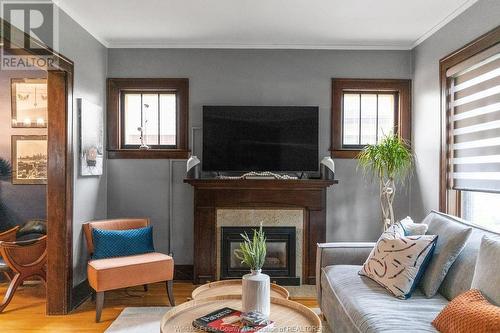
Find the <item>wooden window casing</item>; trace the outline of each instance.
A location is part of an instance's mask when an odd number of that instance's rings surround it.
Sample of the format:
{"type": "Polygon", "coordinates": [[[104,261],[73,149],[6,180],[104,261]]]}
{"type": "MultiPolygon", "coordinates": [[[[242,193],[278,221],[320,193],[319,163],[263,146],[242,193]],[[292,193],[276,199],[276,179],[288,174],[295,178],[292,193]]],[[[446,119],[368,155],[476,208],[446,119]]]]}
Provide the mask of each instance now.
{"type": "Polygon", "coordinates": [[[440,66],[441,114],[441,140],[440,163],[439,205],[439,210],[457,216],[461,216],[462,212],[461,205],[461,191],[453,189],[448,186],[449,177],[448,170],[450,170],[450,154],[449,145],[453,138],[449,120],[452,111],[449,107],[449,96],[448,92],[451,81],[447,76],[447,71],[451,68],[492,47],[500,42],[500,27],[498,27],[474,40],[463,47],[453,52],[440,60],[440,66]]]}
{"type": "Polygon", "coordinates": [[[185,78],[108,78],[107,83],[107,102],[108,158],[113,159],[185,159],[189,157],[188,135],[189,85],[189,80],[185,78]],[[151,93],[175,93],[176,97],[176,143],[175,147],[154,147],[150,149],[144,150],[125,145],[123,134],[123,116],[122,103],[121,99],[124,92],[151,93]]]}
{"type": "Polygon", "coordinates": [[[411,134],[411,80],[397,79],[339,79],[333,78],[332,83],[331,135],[331,146],[330,151],[333,158],[356,158],[360,151],[365,145],[350,146],[343,144],[343,97],[345,93],[376,94],[395,94],[395,116],[394,121],[395,129],[395,133],[405,140],[410,144],[411,134]]]}

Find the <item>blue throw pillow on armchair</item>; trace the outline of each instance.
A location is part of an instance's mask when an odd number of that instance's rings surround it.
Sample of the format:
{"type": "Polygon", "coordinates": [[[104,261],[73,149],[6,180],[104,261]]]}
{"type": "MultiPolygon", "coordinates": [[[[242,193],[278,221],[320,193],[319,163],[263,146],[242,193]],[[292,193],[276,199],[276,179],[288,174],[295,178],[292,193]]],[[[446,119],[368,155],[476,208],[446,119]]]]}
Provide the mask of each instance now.
{"type": "Polygon", "coordinates": [[[116,230],[92,229],[92,233],[94,248],[92,259],[102,259],[107,258],[128,256],[154,252],[152,230],[152,226],[142,228],[121,230],[116,230]]]}

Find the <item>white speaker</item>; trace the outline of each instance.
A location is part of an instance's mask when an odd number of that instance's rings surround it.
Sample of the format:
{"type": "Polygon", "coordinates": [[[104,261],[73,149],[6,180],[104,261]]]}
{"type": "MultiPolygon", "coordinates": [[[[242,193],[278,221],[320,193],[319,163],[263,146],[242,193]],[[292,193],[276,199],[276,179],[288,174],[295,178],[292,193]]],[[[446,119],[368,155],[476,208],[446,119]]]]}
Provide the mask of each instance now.
{"type": "Polygon", "coordinates": [[[320,163],[320,169],[321,179],[324,179],[331,180],[335,179],[335,166],[334,162],[332,158],[328,156],[325,156],[320,163]]]}
{"type": "Polygon", "coordinates": [[[200,166],[201,162],[196,156],[192,155],[187,161],[186,165],[187,169],[186,170],[187,174],[187,178],[194,179],[198,179],[201,177],[201,173],[200,166]]]}

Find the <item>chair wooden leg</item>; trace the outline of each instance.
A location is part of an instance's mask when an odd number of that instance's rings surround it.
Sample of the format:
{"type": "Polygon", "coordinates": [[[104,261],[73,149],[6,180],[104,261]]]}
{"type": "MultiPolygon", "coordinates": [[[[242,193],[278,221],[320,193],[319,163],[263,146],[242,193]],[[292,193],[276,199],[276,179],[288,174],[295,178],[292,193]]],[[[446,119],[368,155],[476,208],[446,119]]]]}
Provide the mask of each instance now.
{"type": "Polygon", "coordinates": [[[167,295],[171,306],[175,306],[175,301],[173,291],[173,280],[168,280],[167,282],[166,280],[166,285],[167,295]]]}
{"type": "Polygon", "coordinates": [[[22,284],[23,280],[20,274],[16,274],[12,279],[10,283],[6,293],[3,300],[0,304],[0,312],[1,312],[5,309],[12,299],[13,296],[18,287],[22,284]]]}
{"type": "Polygon", "coordinates": [[[144,287],[144,291],[147,292],[148,290],[148,286],[149,285],[145,284],[142,286],[144,287]]]}
{"type": "Polygon", "coordinates": [[[100,321],[102,310],[104,303],[104,292],[97,292],[96,295],[96,317],[95,319],[96,323],[99,323],[100,321]]]}

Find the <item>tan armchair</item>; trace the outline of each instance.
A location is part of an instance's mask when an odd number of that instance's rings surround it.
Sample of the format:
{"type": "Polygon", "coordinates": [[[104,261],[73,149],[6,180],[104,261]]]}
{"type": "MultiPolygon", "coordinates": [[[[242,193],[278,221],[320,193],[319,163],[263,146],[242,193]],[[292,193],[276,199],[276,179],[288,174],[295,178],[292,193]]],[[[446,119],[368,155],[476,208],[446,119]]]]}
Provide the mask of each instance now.
{"type": "MultiPolygon", "coordinates": [[[[171,305],[175,305],[173,294],[173,282],[174,262],[172,257],[161,253],[156,252],[130,256],[92,260],[94,259],[90,259],[87,267],[88,279],[90,286],[96,291],[96,322],[100,321],[104,300],[104,292],[106,291],[140,285],[146,285],[152,283],[166,281],[167,296],[171,305]]],[[[149,225],[149,219],[117,219],[111,220],[95,221],[84,224],[83,227],[87,243],[88,252],[91,257],[94,251],[92,229],[119,230],[125,230],[145,227],[149,225]]]]}
{"type": "Polygon", "coordinates": [[[47,235],[37,239],[25,241],[11,241],[13,242],[0,241],[0,253],[7,266],[12,271],[8,275],[11,281],[6,294],[3,300],[0,304],[0,313],[4,310],[10,302],[17,288],[26,280],[33,277],[38,277],[46,284],[47,241],[47,235]]]}

